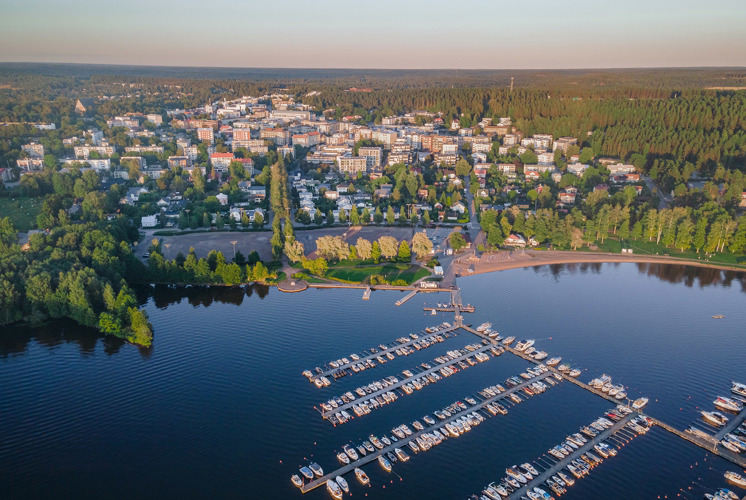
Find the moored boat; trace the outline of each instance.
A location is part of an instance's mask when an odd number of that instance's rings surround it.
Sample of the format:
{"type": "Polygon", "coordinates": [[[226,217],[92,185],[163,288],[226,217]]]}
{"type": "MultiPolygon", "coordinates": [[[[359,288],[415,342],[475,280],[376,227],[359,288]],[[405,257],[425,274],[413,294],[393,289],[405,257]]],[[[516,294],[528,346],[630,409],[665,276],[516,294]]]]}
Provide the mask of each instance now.
{"type": "Polygon", "coordinates": [[[335,480],[329,479],[326,484],[327,489],[332,496],[336,499],[340,500],[343,496],[342,490],[339,486],[335,480]]]}
{"type": "Polygon", "coordinates": [[[312,470],[309,468],[304,466],[300,468],[300,471],[303,476],[307,479],[311,480],[314,478],[314,474],[312,470]]]}
{"type": "Polygon", "coordinates": [[[727,471],[729,472],[724,473],[724,477],[730,482],[741,487],[742,488],[746,488],[746,477],[742,476],[735,472],[727,471]]]}
{"type": "Polygon", "coordinates": [[[291,480],[295,486],[300,487],[302,486],[303,482],[301,478],[301,477],[296,474],[291,476],[291,480]]]}
{"type": "Polygon", "coordinates": [[[323,470],[317,463],[312,463],[308,466],[311,470],[316,476],[321,477],[324,475],[323,470]]]}
{"type": "Polygon", "coordinates": [[[743,384],[733,381],[731,391],[736,394],[746,397],[746,384],[743,384]]]}
{"type": "Polygon", "coordinates": [[[349,486],[346,480],[341,476],[336,476],[335,480],[339,486],[345,493],[349,493],[349,486]]]}
{"type": "Polygon", "coordinates": [[[360,468],[356,468],[354,472],[358,480],[361,484],[365,485],[369,484],[370,481],[368,477],[365,472],[361,469],[360,468]]]}
{"type": "Polygon", "coordinates": [[[711,424],[719,427],[724,425],[728,422],[728,418],[720,412],[712,412],[702,411],[701,413],[705,421],[711,424]]]}
{"type": "Polygon", "coordinates": [[[648,403],[649,399],[645,397],[642,397],[637,399],[633,402],[632,406],[635,410],[639,410],[645,407],[648,403]]]}
{"type": "Polygon", "coordinates": [[[718,396],[713,402],[716,407],[722,410],[731,412],[738,413],[743,409],[743,403],[727,397],[718,396]]]}
{"type": "Polygon", "coordinates": [[[382,468],[388,472],[390,472],[392,469],[391,463],[389,462],[387,458],[382,455],[378,455],[378,461],[382,468]]]}

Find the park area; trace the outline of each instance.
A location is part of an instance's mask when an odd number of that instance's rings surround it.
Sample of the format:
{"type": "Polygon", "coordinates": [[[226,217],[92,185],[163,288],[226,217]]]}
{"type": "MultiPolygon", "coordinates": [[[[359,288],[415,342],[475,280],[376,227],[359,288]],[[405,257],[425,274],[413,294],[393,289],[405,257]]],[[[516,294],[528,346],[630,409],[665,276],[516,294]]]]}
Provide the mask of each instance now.
{"type": "Polygon", "coordinates": [[[7,197],[0,197],[0,217],[9,217],[17,231],[22,232],[26,232],[36,227],[36,217],[40,212],[43,202],[42,198],[17,197],[13,198],[7,197]]]}

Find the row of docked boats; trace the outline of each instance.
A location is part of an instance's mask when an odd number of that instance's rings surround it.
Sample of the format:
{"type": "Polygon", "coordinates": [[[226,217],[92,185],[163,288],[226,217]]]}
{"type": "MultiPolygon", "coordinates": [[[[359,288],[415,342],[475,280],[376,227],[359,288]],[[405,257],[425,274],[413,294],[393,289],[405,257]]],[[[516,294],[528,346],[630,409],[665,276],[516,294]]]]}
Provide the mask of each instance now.
{"type": "MultiPolygon", "coordinates": [[[[468,354],[483,348],[479,343],[467,345],[463,348],[449,351],[444,355],[435,359],[435,367],[442,365],[438,370],[433,371],[433,365],[426,363],[420,364],[420,369],[431,372],[418,377],[409,370],[402,371],[403,375],[409,380],[400,385],[397,377],[391,376],[385,378],[357,388],[353,391],[362,399],[351,406],[348,405],[357,399],[351,391],[320,404],[326,418],[335,425],[345,423],[351,420],[352,416],[346,409],[335,410],[346,405],[358,417],[368,414],[375,410],[395,401],[402,394],[408,395],[440,380],[444,377],[448,377],[461,370],[489,360],[490,356],[485,352],[475,352],[472,357],[468,354]],[[385,390],[396,385],[400,387],[396,390],[385,390]],[[334,412],[331,416],[327,414],[334,412]]],[[[499,355],[503,352],[492,346],[491,351],[494,355],[499,355]]]]}
{"type": "MultiPolygon", "coordinates": [[[[705,410],[699,411],[704,422],[714,427],[719,428],[728,424],[730,418],[727,413],[734,414],[738,414],[744,411],[744,403],[746,396],[746,385],[733,381],[731,391],[734,395],[733,397],[717,396],[713,402],[716,411],[709,411],[705,410]]],[[[727,433],[719,442],[722,447],[734,453],[739,454],[746,452],[746,423],[741,422],[739,426],[731,432],[727,433]]],[[[686,431],[703,439],[712,440],[712,435],[697,428],[692,426],[686,431]]]]}
{"type": "Polygon", "coordinates": [[[620,384],[616,385],[612,383],[612,377],[606,374],[602,374],[602,375],[588,382],[588,385],[592,387],[596,390],[607,394],[612,397],[616,398],[618,400],[625,400],[627,397],[624,386],[620,384]]]}
{"type": "MultiPolygon", "coordinates": [[[[540,484],[534,484],[540,473],[534,465],[527,463],[510,467],[505,470],[505,476],[501,479],[491,483],[483,489],[480,495],[472,495],[472,500],[495,500],[515,496],[514,493],[525,488],[525,494],[519,498],[526,500],[550,500],[565,493],[568,487],[574,485],[576,480],[583,477],[604,460],[617,455],[618,451],[617,447],[609,441],[596,443],[592,449],[588,449],[561,469],[547,478],[540,484]]],[[[568,436],[564,442],[548,451],[558,462],[577,452],[599,433],[614,425],[612,421],[618,421],[633,411],[628,406],[619,405],[614,409],[606,412],[605,416],[580,429],[580,432],[568,436]]],[[[634,422],[634,427],[629,428],[637,434],[645,433],[649,422],[640,416],[640,422],[634,422]]]]}
{"type": "Polygon", "coordinates": [[[440,325],[426,328],[427,335],[421,337],[414,332],[407,337],[401,337],[389,345],[381,344],[377,347],[370,348],[363,357],[354,353],[330,362],[324,367],[316,367],[311,370],[305,370],[301,373],[319,388],[329,385],[329,380],[323,374],[329,371],[334,378],[338,378],[351,372],[357,373],[377,366],[376,362],[382,364],[392,360],[397,356],[406,356],[423,349],[442,342],[448,337],[447,333],[435,334],[440,331],[451,327],[447,322],[440,325]],[[320,384],[316,381],[320,379],[325,379],[320,384]]]}

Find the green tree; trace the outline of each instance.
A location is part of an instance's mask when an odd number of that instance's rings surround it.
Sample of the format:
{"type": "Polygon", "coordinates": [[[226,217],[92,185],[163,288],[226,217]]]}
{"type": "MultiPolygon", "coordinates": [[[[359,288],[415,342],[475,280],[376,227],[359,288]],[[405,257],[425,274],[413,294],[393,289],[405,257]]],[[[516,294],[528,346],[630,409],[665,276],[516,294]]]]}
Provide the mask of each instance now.
{"type": "Polygon", "coordinates": [[[431,222],[429,210],[424,210],[423,215],[423,225],[425,226],[429,226],[430,222],[431,222]]]}
{"type": "Polygon", "coordinates": [[[407,242],[404,240],[400,242],[398,253],[398,257],[401,262],[411,262],[411,251],[409,246],[407,242]]]}
{"type": "Polygon", "coordinates": [[[380,224],[384,221],[384,217],[381,211],[380,206],[377,206],[374,215],[374,221],[376,224],[380,224]]]}
{"type": "Polygon", "coordinates": [[[698,253],[705,246],[706,240],[708,221],[706,217],[700,217],[697,222],[695,226],[694,234],[692,244],[698,253]]]}
{"type": "Polygon", "coordinates": [[[463,248],[467,245],[465,238],[461,234],[460,232],[453,232],[449,237],[449,243],[452,248],[457,251],[463,248]]]}
{"type": "Polygon", "coordinates": [[[350,212],[350,221],[353,226],[361,225],[360,224],[360,218],[359,214],[357,210],[357,207],[353,206],[351,211],[350,212]]]}
{"type": "Polygon", "coordinates": [[[371,251],[371,257],[375,263],[379,262],[382,254],[381,253],[381,249],[380,245],[377,240],[372,242],[371,251]]]}
{"type": "Polygon", "coordinates": [[[390,204],[387,210],[386,219],[389,225],[393,225],[394,224],[396,219],[395,214],[393,207],[390,204]]]}

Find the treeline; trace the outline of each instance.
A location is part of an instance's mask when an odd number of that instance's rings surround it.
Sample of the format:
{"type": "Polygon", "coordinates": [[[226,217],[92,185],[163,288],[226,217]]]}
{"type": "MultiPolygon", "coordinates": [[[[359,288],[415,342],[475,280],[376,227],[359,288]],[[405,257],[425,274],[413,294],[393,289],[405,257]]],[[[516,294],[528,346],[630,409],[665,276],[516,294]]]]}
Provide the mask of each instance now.
{"type": "Polygon", "coordinates": [[[7,325],[18,321],[39,322],[49,319],[68,317],[83,325],[97,328],[105,333],[118,336],[138,345],[149,346],[152,341],[152,329],[145,312],[140,311],[134,294],[126,283],[144,272],[142,264],[131,254],[130,243],[138,239],[138,232],[123,216],[110,223],[101,222],[69,223],[58,221],[50,231],[32,234],[23,248],[17,244],[17,234],[9,218],[0,219],[0,325],[7,325]]]}
{"type": "Polygon", "coordinates": [[[270,271],[260,260],[256,252],[252,252],[247,262],[239,252],[233,262],[228,262],[221,251],[212,250],[205,258],[197,258],[195,251],[191,248],[186,256],[180,255],[171,260],[166,260],[163,255],[160,244],[152,245],[148,265],[147,281],[158,283],[171,283],[217,285],[228,285],[232,286],[254,282],[263,282],[270,278],[276,278],[276,273],[270,271]]]}
{"type": "Polygon", "coordinates": [[[546,244],[561,248],[577,248],[598,243],[602,244],[610,236],[625,240],[645,241],[684,251],[693,250],[697,252],[743,254],[746,249],[746,217],[735,218],[713,203],[709,203],[697,210],[687,207],[658,210],[654,208],[634,212],[629,206],[606,204],[602,206],[593,214],[585,215],[577,208],[564,216],[554,209],[538,209],[535,214],[525,214],[519,210],[507,210],[500,213],[494,210],[485,211],[481,218],[481,225],[487,235],[487,245],[494,247],[502,246],[510,233],[519,233],[527,239],[532,238],[539,244],[546,244]]]}

